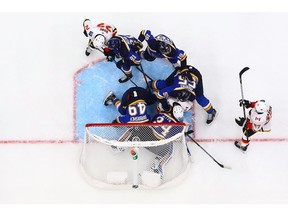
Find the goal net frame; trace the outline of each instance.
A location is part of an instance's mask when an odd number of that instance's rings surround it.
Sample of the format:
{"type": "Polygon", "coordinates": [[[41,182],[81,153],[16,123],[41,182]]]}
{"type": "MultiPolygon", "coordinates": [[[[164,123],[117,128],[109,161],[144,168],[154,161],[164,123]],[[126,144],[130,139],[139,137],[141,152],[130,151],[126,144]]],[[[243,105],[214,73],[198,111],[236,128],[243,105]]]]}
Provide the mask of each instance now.
{"type": "MultiPolygon", "coordinates": [[[[183,123],[123,123],[90,123],[85,125],[84,139],[82,145],[79,162],[80,173],[88,183],[94,187],[100,188],[115,189],[144,188],[149,189],[170,187],[179,183],[186,177],[192,162],[188,149],[184,133],[186,130],[187,125],[183,123]],[[170,167],[170,173],[174,171],[172,166],[175,165],[175,176],[165,180],[167,174],[163,173],[154,173],[150,171],[142,169],[140,173],[139,162],[145,163],[147,151],[151,149],[168,149],[168,145],[173,145],[173,154],[167,163],[170,167]],[[111,157],[111,151],[109,151],[115,147],[118,156],[124,153],[120,152],[125,148],[128,152],[125,158],[131,167],[131,174],[130,172],[118,170],[114,171],[114,165],[110,167],[111,171],[106,172],[106,179],[96,177],[91,174],[91,170],[100,165],[105,166],[107,165],[102,161],[94,161],[93,157],[111,157]],[[160,128],[168,129],[166,128],[179,130],[170,137],[162,139],[157,136],[157,139],[149,137],[151,128],[160,128]],[[137,127],[140,132],[141,139],[131,141],[129,136],[131,131],[136,130],[137,127]],[[112,132],[118,131],[118,129],[126,131],[116,138],[111,138],[116,133],[113,133],[107,137],[112,132]],[[106,150],[93,150],[93,148],[100,148],[100,147],[106,150]],[[127,176],[131,177],[132,181],[127,181],[127,176]]],[[[147,158],[147,162],[151,163],[150,159],[147,158]]],[[[120,163],[122,159],[119,159],[119,165],[120,163]]],[[[101,172],[101,166],[98,172],[101,172]]]]}

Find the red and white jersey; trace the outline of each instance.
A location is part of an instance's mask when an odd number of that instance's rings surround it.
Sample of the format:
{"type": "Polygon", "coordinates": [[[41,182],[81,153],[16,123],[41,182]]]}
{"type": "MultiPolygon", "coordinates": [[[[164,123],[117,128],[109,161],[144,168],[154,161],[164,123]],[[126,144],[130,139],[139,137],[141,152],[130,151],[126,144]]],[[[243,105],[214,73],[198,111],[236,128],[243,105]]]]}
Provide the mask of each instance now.
{"type": "Polygon", "coordinates": [[[270,105],[268,111],[265,112],[261,114],[257,113],[257,112],[254,106],[256,102],[253,102],[251,107],[253,108],[249,111],[247,122],[247,126],[250,130],[251,129],[256,132],[267,132],[271,131],[271,124],[272,112],[272,108],[270,105]]]}
{"type": "Polygon", "coordinates": [[[99,35],[100,35],[104,36],[105,40],[104,44],[105,46],[103,47],[95,47],[98,48],[103,48],[106,46],[107,46],[107,42],[111,39],[111,37],[116,35],[117,33],[117,28],[113,25],[108,24],[104,23],[100,23],[97,25],[96,26],[92,24],[93,23],[89,20],[85,20],[83,24],[84,26],[84,28],[87,34],[89,39],[93,42],[95,38],[99,35]]]}

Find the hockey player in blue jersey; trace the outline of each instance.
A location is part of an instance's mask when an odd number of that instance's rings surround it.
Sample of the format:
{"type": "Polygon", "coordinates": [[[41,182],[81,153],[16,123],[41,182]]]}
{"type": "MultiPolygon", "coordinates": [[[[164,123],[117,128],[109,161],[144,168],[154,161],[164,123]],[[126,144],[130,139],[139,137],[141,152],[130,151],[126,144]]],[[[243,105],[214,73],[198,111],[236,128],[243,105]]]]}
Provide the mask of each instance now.
{"type": "MultiPolygon", "coordinates": [[[[173,141],[165,145],[162,145],[154,147],[151,147],[145,148],[156,155],[152,164],[150,171],[163,175],[165,166],[169,161],[172,157],[175,143],[173,141]]],[[[155,123],[174,123],[181,122],[183,119],[184,110],[183,109],[178,103],[174,103],[170,112],[160,111],[162,112],[158,113],[153,117],[152,122],[155,123]]],[[[160,126],[153,126],[151,127],[153,134],[157,139],[157,140],[161,140],[168,139],[178,134],[183,132],[184,128],[183,126],[171,125],[162,125],[160,126]]]]}
{"type": "Polygon", "coordinates": [[[113,36],[108,42],[108,48],[110,49],[104,49],[104,54],[107,58],[108,61],[115,61],[115,57],[118,58],[122,58],[116,64],[117,67],[125,73],[125,76],[119,79],[120,84],[121,83],[126,82],[132,78],[132,66],[138,66],[140,65],[140,61],[141,59],[139,53],[138,55],[139,50],[143,47],[143,44],[137,39],[136,38],[129,35],[116,35],[118,36],[113,36]]]}
{"type": "Polygon", "coordinates": [[[114,105],[118,111],[118,112],[122,115],[117,117],[114,121],[114,123],[142,123],[149,122],[151,119],[149,114],[147,110],[147,106],[150,105],[154,104],[156,101],[156,97],[149,92],[143,88],[139,87],[132,87],[127,90],[123,95],[121,100],[116,97],[114,93],[110,92],[109,93],[106,97],[104,101],[104,105],[114,104],[114,105]]]}
{"type": "Polygon", "coordinates": [[[166,58],[175,68],[178,67],[185,67],[187,63],[187,57],[184,51],[177,48],[176,47],[173,41],[168,37],[162,34],[160,34],[154,37],[151,32],[150,30],[142,30],[138,38],[142,43],[145,40],[147,43],[147,48],[141,54],[141,58],[146,60],[149,61],[153,61],[157,58],[166,58]]]}
{"type": "Polygon", "coordinates": [[[153,90],[157,92],[156,95],[161,104],[163,109],[167,111],[172,108],[168,103],[167,98],[170,97],[174,98],[180,101],[193,101],[196,99],[197,103],[201,105],[208,115],[206,122],[208,125],[212,123],[216,115],[216,111],[213,107],[209,100],[204,96],[202,76],[200,72],[194,67],[190,66],[185,66],[187,67],[181,69],[177,69],[165,80],[154,80],[151,84],[153,90]]]}

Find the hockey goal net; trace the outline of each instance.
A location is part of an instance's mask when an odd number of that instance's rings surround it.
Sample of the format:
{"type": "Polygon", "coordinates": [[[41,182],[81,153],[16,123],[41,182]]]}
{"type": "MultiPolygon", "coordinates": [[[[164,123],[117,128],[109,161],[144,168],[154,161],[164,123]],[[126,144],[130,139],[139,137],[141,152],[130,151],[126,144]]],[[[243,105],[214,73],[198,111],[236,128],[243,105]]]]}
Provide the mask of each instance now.
{"type": "Polygon", "coordinates": [[[85,135],[80,158],[80,170],[87,182],[96,187],[105,188],[136,188],[140,187],[147,188],[160,188],[165,186],[174,184],[182,179],[185,175],[190,165],[190,154],[185,139],[184,133],[186,125],[182,123],[171,123],[163,124],[156,123],[134,124],[87,124],[85,130],[85,135]]]}

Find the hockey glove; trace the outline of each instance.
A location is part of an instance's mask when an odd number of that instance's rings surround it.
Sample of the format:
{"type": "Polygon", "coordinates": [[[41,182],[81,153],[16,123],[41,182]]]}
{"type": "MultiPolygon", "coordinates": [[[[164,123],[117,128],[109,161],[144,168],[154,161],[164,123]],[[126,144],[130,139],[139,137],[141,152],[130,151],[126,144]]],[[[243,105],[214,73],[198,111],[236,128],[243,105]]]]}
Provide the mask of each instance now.
{"type": "Polygon", "coordinates": [[[106,57],[107,61],[111,62],[115,60],[115,53],[111,50],[108,48],[104,48],[104,52],[103,53],[106,57]]]}
{"type": "Polygon", "coordinates": [[[115,60],[115,56],[108,56],[106,57],[107,61],[111,62],[115,60]]]}
{"type": "Polygon", "coordinates": [[[245,119],[244,117],[240,117],[237,119],[235,119],[235,121],[238,125],[242,127],[244,125],[245,119]]]}
{"type": "Polygon", "coordinates": [[[246,108],[249,108],[251,106],[251,102],[249,100],[241,99],[239,101],[239,105],[240,107],[243,106],[246,108]]]}
{"type": "Polygon", "coordinates": [[[142,30],[140,33],[139,37],[138,35],[138,41],[139,39],[142,43],[144,40],[148,41],[151,35],[151,31],[149,30],[142,30]]]}
{"type": "Polygon", "coordinates": [[[83,33],[87,38],[88,36],[88,35],[85,29],[83,32],[83,33]]]}
{"type": "Polygon", "coordinates": [[[140,33],[139,37],[138,35],[138,41],[139,39],[142,43],[145,39],[144,33],[145,31],[146,30],[142,30],[140,33]]]}

